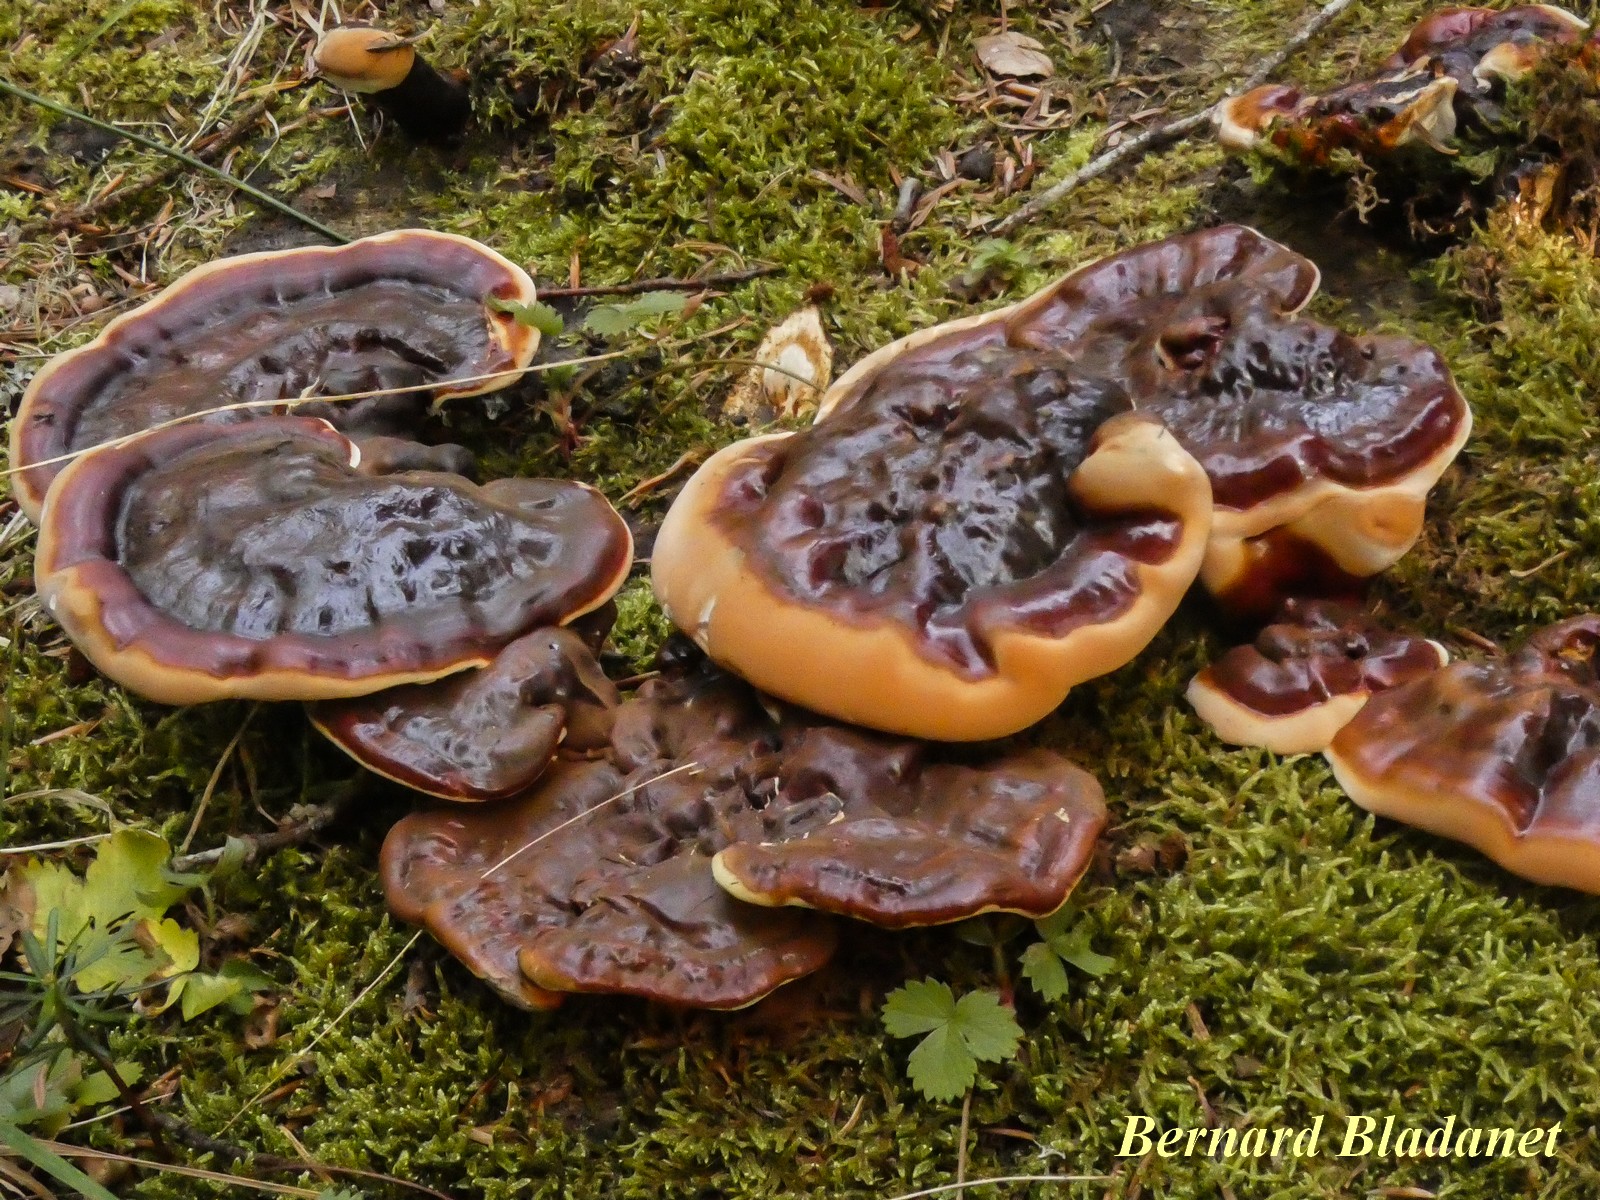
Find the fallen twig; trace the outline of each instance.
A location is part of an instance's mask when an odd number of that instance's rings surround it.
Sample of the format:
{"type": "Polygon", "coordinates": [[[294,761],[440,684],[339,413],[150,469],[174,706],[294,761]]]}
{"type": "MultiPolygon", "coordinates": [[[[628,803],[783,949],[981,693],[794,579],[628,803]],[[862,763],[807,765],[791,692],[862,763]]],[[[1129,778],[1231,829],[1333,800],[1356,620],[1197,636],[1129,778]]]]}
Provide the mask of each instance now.
{"type": "MultiPolygon", "coordinates": [[[[996,236],[1006,236],[1052,207],[1079,187],[1153,147],[1181,139],[1210,122],[1219,100],[1200,111],[1153,128],[1100,154],[1084,166],[1050,187],[993,227],[996,236]]],[[[1237,91],[1247,91],[1264,83],[1295,53],[1353,4],[1355,0],[1330,0],[1238,86],[1237,91]]]]}
{"type": "Polygon", "coordinates": [[[580,286],[538,289],[539,299],[634,295],[655,291],[678,291],[697,292],[735,285],[776,273],[780,268],[768,265],[720,275],[713,275],[698,279],[656,278],[615,285],[580,286]]]}
{"type": "MultiPolygon", "coordinates": [[[[236,846],[242,843],[246,862],[254,861],[263,854],[307,842],[336,821],[365,791],[359,778],[350,785],[339,787],[332,798],[320,804],[298,808],[290,818],[271,831],[231,839],[236,846]]],[[[214,866],[225,856],[227,845],[176,857],[170,863],[172,871],[187,873],[214,866]]]]}
{"type": "Polygon", "coordinates": [[[0,77],[0,91],[171,157],[193,169],[222,182],[262,204],[302,224],[337,244],[347,244],[350,239],[310,217],[269,193],[197,158],[193,155],[135,132],[90,116],[81,111],[26,90],[0,77]]]}

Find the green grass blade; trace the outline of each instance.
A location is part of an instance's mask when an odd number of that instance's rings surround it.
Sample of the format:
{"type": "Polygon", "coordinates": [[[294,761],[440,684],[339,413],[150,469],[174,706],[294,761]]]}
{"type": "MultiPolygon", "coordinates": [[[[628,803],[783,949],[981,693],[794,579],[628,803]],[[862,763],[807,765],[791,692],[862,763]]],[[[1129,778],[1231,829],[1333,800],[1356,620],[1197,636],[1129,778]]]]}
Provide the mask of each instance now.
{"type": "Polygon", "coordinates": [[[0,1142],[14,1150],[19,1156],[60,1183],[76,1189],[90,1200],[119,1200],[114,1194],[56,1153],[44,1146],[19,1127],[7,1121],[0,1120],[0,1142]]]}

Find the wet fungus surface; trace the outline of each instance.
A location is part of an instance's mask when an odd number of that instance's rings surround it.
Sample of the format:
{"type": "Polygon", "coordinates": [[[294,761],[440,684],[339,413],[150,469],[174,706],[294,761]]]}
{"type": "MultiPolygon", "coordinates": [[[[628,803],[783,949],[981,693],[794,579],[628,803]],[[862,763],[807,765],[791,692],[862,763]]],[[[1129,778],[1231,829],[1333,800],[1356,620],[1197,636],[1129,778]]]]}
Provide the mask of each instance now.
{"type": "Polygon", "coordinates": [[[767,691],[830,715],[888,731],[960,741],[1006,735],[1040,719],[1078,682],[1121,666],[1148,642],[1196,574],[1233,610],[1266,613],[1299,584],[1360,579],[1390,566],[1419,536],[1426,494],[1468,437],[1471,415],[1438,354],[1404,337],[1357,337],[1297,316],[1318,285],[1315,264],[1248,229],[1225,226],[1137,247],[1081,269],[1018,305],[920,332],[866,357],[828,390],[811,429],[738,442],[710,459],[678,496],[653,553],[653,581],[664,608],[711,656],[767,691]]]}
{"type": "MultiPolygon", "coordinates": [[[[52,359],[28,385],[12,427],[11,463],[28,469],[14,476],[14,492],[25,511],[37,521],[49,485],[65,464],[49,460],[146,430],[160,422],[237,403],[344,394],[435,384],[435,388],[323,405],[296,405],[297,414],[324,417],[352,436],[411,434],[430,401],[491,391],[512,382],[538,349],[539,334],[490,302],[529,303],[536,295],[528,274],[497,253],[465,237],[422,230],[401,230],[334,247],[309,247],[244,255],[203,266],[184,276],[154,300],[114,320],[92,342],[52,359]]],[[[216,415],[212,420],[240,423],[274,411],[266,406],[216,415]]]]}
{"type": "Polygon", "coordinates": [[[1326,754],[1338,781],[1353,800],[1370,811],[1469,844],[1509,870],[1536,882],[1600,893],[1600,678],[1595,659],[1600,647],[1600,617],[1582,615],[1538,631],[1516,654],[1488,662],[1459,662],[1378,695],[1336,736],[1326,754]]]}
{"type": "Polygon", "coordinates": [[[178,705],[228,697],[305,700],[359,695],[487,664],[502,646],[534,628],[564,622],[605,604],[626,576],[632,558],[629,530],[601,495],[583,484],[512,478],[479,487],[457,476],[423,471],[373,477],[356,468],[356,446],[321,420],[278,417],[240,427],[191,423],[157,431],[79,458],[57,479],[41,523],[35,580],[44,603],[87,657],[107,675],[148,698],[178,705]]]}
{"type": "Polygon", "coordinates": [[[478,801],[504,798],[530,787],[560,749],[580,753],[606,746],[611,718],[620,698],[582,638],[569,629],[541,628],[505,646],[488,666],[425,684],[410,685],[348,700],[326,701],[311,706],[310,717],[320,731],[364,766],[401,784],[443,799],[478,801]]]}
{"type": "Polygon", "coordinates": [[[1219,104],[1215,118],[1220,142],[1241,152],[1268,145],[1302,163],[1323,164],[1338,150],[1351,150],[1380,159],[1413,144],[1445,156],[1455,155],[1458,128],[1490,130],[1503,119],[1504,86],[1523,77],[1548,56],[1553,47],[1583,43],[1589,24],[1574,14],[1556,6],[1536,4],[1498,10],[1484,7],[1446,7],[1422,19],[1376,76],[1318,95],[1284,84],[1266,84],[1219,104]]]}
{"type": "Polygon", "coordinates": [[[825,724],[806,714],[771,706],[746,685],[704,664],[681,660],[617,711],[605,760],[559,761],[531,791],[509,802],[418,812],[397,823],[383,846],[382,873],[390,906],[400,918],[424,925],[473,971],[515,1004],[548,1008],[565,991],[624,993],[679,1005],[737,1008],[824,964],[838,936],[831,920],[798,904],[894,927],[939,923],[1001,908],[1040,916],[1061,906],[1088,863],[1106,815],[1098,783],[1070,762],[1045,750],[959,761],[934,748],[825,724]]]}
{"type": "Polygon", "coordinates": [[[1291,601],[1251,644],[1233,648],[1199,673],[1190,683],[1186,696],[1200,717],[1227,743],[1266,748],[1282,755],[1323,751],[1334,736],[1375,693],[1440,669],[1449,658],[1441,646],[1420,636],[1392,630],[1357,609],[1330,601],[1291,601]]]}

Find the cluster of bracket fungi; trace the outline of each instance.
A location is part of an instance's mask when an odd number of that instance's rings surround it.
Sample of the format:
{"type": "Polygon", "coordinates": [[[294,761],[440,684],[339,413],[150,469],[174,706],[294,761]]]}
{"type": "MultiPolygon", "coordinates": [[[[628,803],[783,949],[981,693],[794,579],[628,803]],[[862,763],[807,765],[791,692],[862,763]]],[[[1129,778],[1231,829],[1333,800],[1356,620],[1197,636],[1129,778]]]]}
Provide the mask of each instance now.
{"type": "Polygon", "coordinates": [[[1553,5],[1535,4],[1508,8],[1458,7],[1440,9],[1419,22],[1374,78],[1360,80],[1324,94],[1309,93],[1290,84],[1268,84],[1223,101],[1215,115],[1219,141],[1234,150],[1272,148],[1301,163],[1322,164],[1338,149],[1380,158],[1412,146],[1450,157],[1458,153],[1459,130],[1493,131],[1504,119],[1505,87],[1524,78],[1558,47],[1579,47],[1591,40],[1587,21],[1553,5]]]}
{"type": "MultiPolygon", "coordinates": [[[[670,506],[652,555],[655,594],[686,637],[663,648],[656,674],[625,697],[597,659],[633,555],[629,529],[599,493],[578,482],[518,478],[474,484],[465,450],[413,441],[431,404],[504,386],[533,360],[539,336],[507,314],[535,297],[526,273],[469,239],[408,230],[337,247],[247,255],[200,269],[42,370],[25,393],[11,436],[16,497],[39,525],[36,584],[48,610],[101,672],[145,697],[172,705],[233,698],[306,701],[315,727],[373,772],[432,799],[390,830],[381,859],[387,899],[514,1005],[545,1009],[567,992],[607,992],[719,1009],[742,1006],[827,961],[844,917],[899,929],[1001,911],[1043,916],[1062,906],[1088,864],[1108,813],[1095,778],[1054,751],[944,745],[1006,737],[1044,718],[1076,683],[1117,669],[1143,650],[1197,580],[1227,612],[1259,618],[1293,594],[1347,588],[1393,564],[1419,537],[1426,495],[1468,438],[1471,414],[1438,354],[1409,338],[1353,336],[1300,315],[1319,283],[1313,263],[1245,227],[1218,227],[1139,246],[1081,268],[1019,304],[928,329],[867,355],[825,392],[812,427],[740,440],[707,460],[670,506]]],[[[1563,735],[1576,747],[1600,722],[1589,659],[1600,625],[1579,622],[1504,664],[1445,666],[1442,651],[1323,601],[1293,600],[1266,633],[1195,680],[1195,707],[1228,739],[1293,752],[1324,749],[1359,802],[1482,843],[1496,858],[1537,872],[1553,852],[1485,834],[1495,803],[1551,827],[1587,765],[1510,802],[1488,761],[1463,771],[1459,820],[1433,819],[1443,759],[1394,747],[1393,729],[1438,740],[1447,709],[1485,741],[1521,729],[1535,759],[1563,735]]]]}

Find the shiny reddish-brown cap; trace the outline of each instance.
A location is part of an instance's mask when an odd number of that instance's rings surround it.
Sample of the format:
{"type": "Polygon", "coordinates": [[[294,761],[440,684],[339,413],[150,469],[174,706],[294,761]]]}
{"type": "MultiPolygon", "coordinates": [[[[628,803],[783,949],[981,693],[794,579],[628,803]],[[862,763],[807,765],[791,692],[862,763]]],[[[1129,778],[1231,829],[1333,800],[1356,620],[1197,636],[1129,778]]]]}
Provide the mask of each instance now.
{"type": "Polygon", "coordinates": [[[368,769],[406,786],[443,799],[471,801],[499,800],[527,789],[562,748],[578,754],[607,744],[611,714],[621,699],[582,639],[570,629],[547,628],[534,631],[501,649],[489,666],[425,684],[413,684],[347,700],[320,702],[310,707],[311,722],[327,737],[368,769]]]}
{"type": "Polygon", "coordinates": [[[1250,645],[1235,647],[1201,671],[1190,683],[1186,697],[1204,722],[1223,740],[1232,744],[1262,747],[1283,755],[1321,751],[1373,694],[1441,668],[1449,659],[1443,646],[1419,636],[1389,629],[1358,609],[1334,602],[1296,600],[1290,602],[1250,645]]]}
{"type": "Polygon", "coordinates": [[[231,697],[311,700],[364,694],[489,663],[501,646],[536,627],[564,622],[605,604],[628,574],[632,545],[627,526],[600,494],[582,484],[513,478],[478,487],[457,476],[419,471],[372,477],[355,468],[356,446],[323,422],[307,418],[267,418],[240,427],[193,423],[171,427],[81,456],[55,481],[41,519],[35,578],[44,603],[84,654],[107,675],[147,698],[177,705],[231,697]]]}
{"type": "MultiPolygon", "coordinates": [[[[61,457],[146,430],[161,422],[233,404],[412,387],[420,390],[297,408],[299,415],[322,416],[353,435],[411,433],[430,401],[489,392],[515,381],[537,351],[540,334],[504,308],[534,301],[535,287],[525,271],[491,249],[462,236],[423,230],[400,230],[333,247],[307,247],[226,258],[189,272],[151,301],[112,321],[92,342],[51,359],[29,384],[11,428],[11,460],[14,490],[21,508],[37,521],[49,484],[65,467],[61,457]]],[[[266,406],[218,414],[213,420],[236,422],[271,413],[266,406]]]]}
{"type": "Polygon", "coordinates": [[[1353,800],[1370,811],[1471,845],[1510,871],[1536,882],[1600,893],[1600,688],[1595,659],[1600,647],[1600,616],[1581,616],[1541,630],[1515,655],[1487,662],[1461,661],[1375,696],[1335,737],[1326,754],[1337,779],[1353,800]]]}

